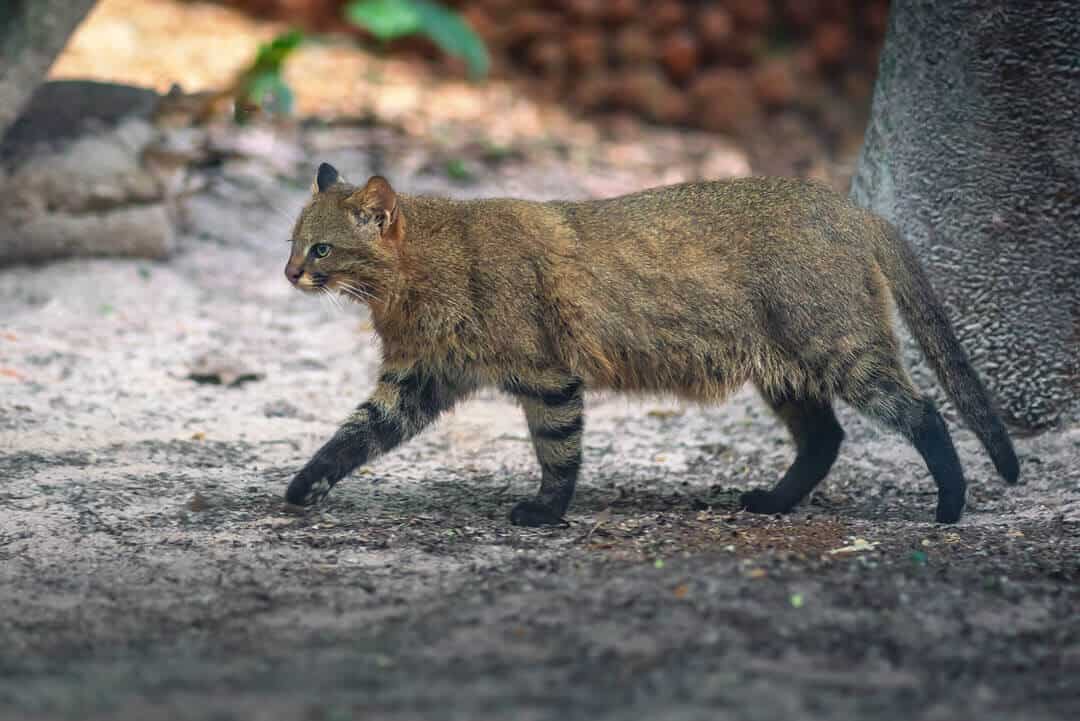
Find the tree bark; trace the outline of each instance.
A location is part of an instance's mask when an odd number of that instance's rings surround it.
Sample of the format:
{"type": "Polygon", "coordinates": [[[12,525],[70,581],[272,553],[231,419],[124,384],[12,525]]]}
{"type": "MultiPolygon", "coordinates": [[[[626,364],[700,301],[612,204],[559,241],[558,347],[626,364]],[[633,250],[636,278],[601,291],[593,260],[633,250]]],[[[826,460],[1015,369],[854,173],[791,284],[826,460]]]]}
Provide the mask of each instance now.
{"type": "Polygon", "coordinates": [[[1034,431],[1076,416],[1080,394],[1077,359],[1080,336],[1080,4],[1074,0],[894,0],[881,59],[870,122],[850,192],[852,200],[889,218],[918,250],[974,364],[990,385],[1010,423],[1034,431]]]}
{"type": "Polygon", "coordinates": [[[35,89],[44,79],[56,57],[64,47],[69,37],[94,4],[96,0],[1,0],[0,5],[0,137],[17,116],[35,89]]]}

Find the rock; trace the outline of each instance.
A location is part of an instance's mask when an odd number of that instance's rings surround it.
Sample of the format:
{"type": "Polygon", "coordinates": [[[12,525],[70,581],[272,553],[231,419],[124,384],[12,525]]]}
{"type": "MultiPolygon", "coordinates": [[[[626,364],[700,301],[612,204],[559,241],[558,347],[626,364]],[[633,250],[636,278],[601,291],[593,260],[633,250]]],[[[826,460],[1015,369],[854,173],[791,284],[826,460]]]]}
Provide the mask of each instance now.
{"type": "Polygon", "coordinates": [[[601,67],[606,61],[607,49],[606,38],[603,32],[588,28],[575,28],[568,33],[565,42],[570,60],[576,65],[586,70],[593,70],[601,67]]]}
{"type": "Polygon", "coordinates": [[[170,215],[163,202],[80,214],[57,212],[39,215],[23,223],[10,225],[0,217],[0,266],[26,262],[39,262],[69,257],[106,256],[118,256],[160,259],[170,255],[174,245],[174,231],[170,215]]]}
{"type": "Polygon", "coordinates": [[[741,132],[754,127],[761,112],[755,99],[752,86],[744,74],[732,69],[715,69],[701,74],[693,81],[690,92],[696,107],[701,115],[701,122],[707,129],[720,132],[741,132]]]}
{"type": "Polygon", "coordinates": [[[686,81],[697,69],[700,55],[697,38],[687,30],[680,29],[667,36],[662,44],[661,57],[664,66],[672,77],[680,81],[686,81]]]}
{"type": "Polygon", "coordinates": [[[785,56],[764,61],[758,64],[752,71],[752,81],[755,93],[760,102],[767,107],[775,108],[790,104],[794,99],[797,92],[797,83],[796,74],[791,60],[785,56]]]}
{"type": "Polygon", "coordinates": [[[634,25],[628,25],[617,31],[614,37],[614,52],[621,61],[628,65],[632,65],[650,61],[655,57],[655,46],[650,34],[641,28],[634,25]]]}
{"type": "Polygon", "coordinates": [[[691,108],[689,100],[668,82],[658,67],[646,65],[627,73],[620,84],[621,92],[620,100],[629,107],[639,111],[652,120],[668,123],[675,123],[685,120],[688,116],[691,108]]]}
{"type": "Polygon", "coordinates": [[[617,23],[632,20],[637,17],[641,9],[640,4],[640,0],[608,0],[605,4],[606,19],[617,23]]]}
{"type": "Polygon", "coordinates": [[[764,28],[770,21],[772,13],[770,3],[759,0],[728,0],[727,5],[732,15],[738,24],[747,28],[758,29],[764,28]]]}
{"type": "Polygon", "coordinates": [[[596,20],[604,15],[605,0],[568,0],[567,5],[571,15],[577,19],[584,21],[596,20]]]}
{"type": "Polygon", "coordinates": [[[838,22],[829,22],[817,26],[812,37],[812,43],[818,62],[822,65],[829,66],[838,65],[846,59],[851,50],[851,35],[844,25],[838,22]]]}
{"type": "Polygon", "coordinates": [[[740,148],[733,147],[710,150],[700,162],[699,174],[702,179],[720,179],[734,177],[749,176],[752,171],[749,161],[745,153],[740,148]]]}
{"type": "Polygon", "coordinates": [[[585,110],[592,110],[606,105],[612,101],[615,86],[613,79],[603,68],[592,71],[588,71],[574,83],[571,92],[571,100],[576,106],[585,110]]]}
{"type": "Polygon", "coordinates": [[[686,21],[687,17],[686,3],[675,0],[661,0],[652,7],[645,19],[651,26],[658,30],[665,30],[683,25],[686,21]]]}
{"type": "Polygon", "coordinates": [[[721,51],[731,37],[734,30],[734,22],[729,12],[724,7],[705,6],[698,15],[696,28],[700,36],[705,49],[711,52],[721,51]]]}
{"type": "Polygon", "coordinates": [[[812,26],[819,14],[818,0],[784,0],[782,4],[783,14],[787,21],[796,27],[805,28],[812,26]]]}
{"type": "Polygon", "coordinates": [[[20,119],[6,133],[0,145],[0,196],[6,200],[0,207],[0,263],[37,262],[71,256],[131,256],[155,259],[167,256],[172,249],[178,197],[187,191],[187,165],[206,154],[205,136],[180,127],[158,128],[153,121],[165,101],[150,89],[84,81],[64,81],[44,84],[34,95],[20,119]]]}
{"type": "Polygon", "coordinates": [[[537,36],[556,34],[561,25],[558,15],[554,13],[526,10],[512,15],[507,31],[507,41],[511,44],[526,42],[537,36]]]}

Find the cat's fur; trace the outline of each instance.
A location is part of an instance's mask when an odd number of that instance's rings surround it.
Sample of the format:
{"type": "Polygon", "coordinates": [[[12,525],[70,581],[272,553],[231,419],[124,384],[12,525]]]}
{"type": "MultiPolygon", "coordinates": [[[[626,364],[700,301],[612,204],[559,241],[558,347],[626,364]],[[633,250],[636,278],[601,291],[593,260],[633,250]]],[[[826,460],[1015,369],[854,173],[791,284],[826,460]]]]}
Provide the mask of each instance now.
{"type": "Polygon", "coordinates": [[[314,504],[353,469],[408,439],[480,386],[496,386],[515,396],[523,407],[543,474],[538,496],[514,505],[510,520],[521,525],[562,524],[580,468],[584,389],[670,393],[698,401],[717,402],[749,380],[789,428],[798,447],[794,463],[774,489],[749,491],[741,501],[750,512],[789,512],[825,477],[844,437],[830,404],[837,397],[908,438],[923,456],[938,487],[937,520],[956,522],[965,504],[965,481],[949,434],[933,403],[919,396],[898,360],[898,344],[889,320],[892,297],[946,389],[1006,480],[1014,483],[1020,470],[1010,439],[911,249],[886,222],[820,184],[802,180],[759,177],[675,185],[604,200],[544,203],[510,199],[458,200],[397,194],[381,176],[354,187],[326,163],[319,168],[313,195],[295,225],[286,276],[301,289],[339,291],[367,302],[382,345],[383,365],[376,389],[294,478],[285,495],[294,504],[314,504]]]}

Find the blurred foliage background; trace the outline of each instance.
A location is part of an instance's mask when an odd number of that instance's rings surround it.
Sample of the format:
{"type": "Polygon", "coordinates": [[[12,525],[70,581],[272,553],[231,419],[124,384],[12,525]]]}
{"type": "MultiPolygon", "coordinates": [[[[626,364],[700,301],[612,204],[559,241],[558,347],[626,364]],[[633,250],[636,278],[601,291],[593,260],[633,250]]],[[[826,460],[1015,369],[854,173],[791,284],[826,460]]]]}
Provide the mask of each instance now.
{"type": "Polygon", "coordinates": [[[648,121],[742,135],[779,116],[794,117],[830,135],[861,131],[888,17],[888,0],[446,0],[442,5],[422,0],[221,0],[255,15],[287,21],[308,32],[343,33],[378,42],[386,52],[426,59],[462,76],[483,77],[489,68],[494,75],[512,80],[535,96],[557,101],[590,115],[627,113],[648,121]]]}

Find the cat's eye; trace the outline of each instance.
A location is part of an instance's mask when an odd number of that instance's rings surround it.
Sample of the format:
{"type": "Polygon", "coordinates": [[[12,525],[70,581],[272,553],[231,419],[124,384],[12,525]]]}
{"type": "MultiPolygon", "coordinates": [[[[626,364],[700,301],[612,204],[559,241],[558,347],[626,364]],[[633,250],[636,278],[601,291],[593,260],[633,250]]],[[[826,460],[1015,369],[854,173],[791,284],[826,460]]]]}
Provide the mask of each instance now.
{"type": "Polygon", "coordinates": [[[330,254],[331,248],[330,244],[321,243],[313,246],[311,252],[316,258],[323,258],[330,254]]]}

